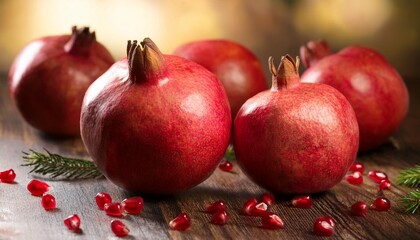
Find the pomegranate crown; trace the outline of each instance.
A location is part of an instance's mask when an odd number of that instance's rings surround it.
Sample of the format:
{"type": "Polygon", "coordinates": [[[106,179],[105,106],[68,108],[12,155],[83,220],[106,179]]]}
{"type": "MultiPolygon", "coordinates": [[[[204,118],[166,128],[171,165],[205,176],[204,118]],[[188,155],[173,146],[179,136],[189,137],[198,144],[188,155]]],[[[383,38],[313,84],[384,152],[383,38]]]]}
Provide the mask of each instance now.
{"type": "Polygon", "coordinates": [[[323,40],[318,40],[320,41],[310,41],[305,45],[300,47],[300,57],[301,55],[303,65],[307,68],[308,68],[323,58],[329,55],[333,54],[333,53],[327,42],[323,40]]]}
{"type": "Polygon", "coordinates": [[[89,27],[85,27],[77,28],[77,26],[73,26],[72,29],[72,34],[69,41],[65,44],[64,48],[67,53],[79,55],[86,57],[90,54],[90,50],[92,45],[96,40],[96,35],[94,31],[90,32],[90,31],[89,27]]]}
{"type": "Polygon", "coordinates": [[[299,72],[298,72],[300,61],[298,56],[295,61],[290,55],[285,55],[287,56],[282,56],[281,61],[278,68],[276,70],[274,63],[274,58],[271,56],[269,57],[268,62],[269,68],[272,74],[272,85],[271,90],[276,91],[290,88],[298,84],[299,84],[299,72]]]}

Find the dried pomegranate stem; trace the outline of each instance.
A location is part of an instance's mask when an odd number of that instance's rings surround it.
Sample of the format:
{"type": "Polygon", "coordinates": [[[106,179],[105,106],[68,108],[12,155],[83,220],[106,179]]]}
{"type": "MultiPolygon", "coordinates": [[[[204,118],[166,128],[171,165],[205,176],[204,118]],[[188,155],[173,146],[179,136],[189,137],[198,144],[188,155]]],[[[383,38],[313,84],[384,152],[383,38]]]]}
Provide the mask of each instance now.
{"type": "Polygon", "coordinates": [[[271,90],[274,91],[278,91],[278,90],[290,88],[298,84],[299,84],[299,75],[298,70],[300,61],[297,56],[295,62],[290,55],[287,55],[282,57],[281,61],[278,68],[276,70],[274,63],[274,59],[270,56],[268,60],[269,67],[272,74],[272,85],[271,90]]]}
{"type": "Polygon", "coordinates": [[[96,40],[96,36],[95,32],[90,32],[89,27],[86,27],[78,28],[74,25],[72,28],[72,35],[70,39],[65,45],[64,47],[66,52],[86,57],[89,56],[91,47],[92,45],[96,40]]]}

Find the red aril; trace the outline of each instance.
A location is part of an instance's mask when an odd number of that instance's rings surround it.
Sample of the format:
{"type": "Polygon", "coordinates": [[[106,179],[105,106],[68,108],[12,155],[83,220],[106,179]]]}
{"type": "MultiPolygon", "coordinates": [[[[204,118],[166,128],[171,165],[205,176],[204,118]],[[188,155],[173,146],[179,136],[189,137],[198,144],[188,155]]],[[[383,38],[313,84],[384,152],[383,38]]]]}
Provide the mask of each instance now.
{"type": "Polygon", "coordinates": [[[0,172],[0,182],[7,183],[13,183],[16,177],[16,174],[13,169],[8,169],[10,170],[7,170],[0,172]]]}
{"type": "Polygon", "coordinates": [[[173,194],[192,188],[206,179],[217,167],[227,148],[230,136],[231,120],[229,104],[221,83],[214,75],[201,66],[191,61],[175,56],[163,55],[158,48],[149,38],[140,43],[128,41],[128,58],[117,62],[90,86],[86,93],[82,107],[81,122],[81,135],[87,150],[98,167],[111,182],[129,191],[159,194],[173,194]]]}
{"type": "Polygon", "coordinates": [[[242,208],[241,213],[245,215],[251,215],[251,211],[258,203],[257,199],[253,197],[252,197],[248,199],[244,204],[242,208]]]}
{"type": "Polygon", "coordinates": [[[64,223],[65,225],[69,230],[74,232],[79,231],[80,227],[80,223],[81,223],[79,216],[76,214],[75,214],[68,216],[65,220],[64,218],[64,223]]]}
{"type": "Polygon", "coordinates": [[[225,225],[229,220],[229,216],[227,212],[225,211],[218,211],[214,213],[213,213],[211,221],[211,223],[218,225],[225,225]]]}
{"type": "Polygon", "coordinates": [[[102,210],[104,210],[104,204],[113,202],[111,196],[107,193],[103,192],[99,192],[95,197],[95,200],[99,209],[102,210]]]}
{"type": "Polygon", "coordinates": [[[380,182],[379,187],[379,189],[380,191],[385,190],[391,190],[391,183],[388,179],[384,179],[380,182]]]}
{"type": "Polygon", "coordinates": [[[191,220],[188,214],[184,213],[181,213],[175,218],[169,222],[169,227],[173,230],[183,231],[188,229],[189,228],[191,224],[191,220]]]}
{"type": "Polygon", "coordinates": [[[139,214],[142,210],[144,205],[144,201],[142,197],[136,196],[134,197],[132,197],[124,199],[121,203],[121,206],[124,211],[130,214],[139,214]]]}
{"type": "Polygon", "coordinates": [[[50,36],[38,39],[28,44],[18,55],[12,65],[9,74],[9,86],[11,96],[23,118],[31,125],[39,130],[52,134],[63,135],[80,135],[80,111],[84,95],[89,85],[110,67],[114,62],[113,58],[105,47],[96,40],[95,32],[90,32],[88,27],[79,28],[73,27],[71,35],[50,36]]]}
{"type": "Polygon", "coordinates": [[[359,162],[355,161],[350,167],[349,171],[354,172],[360,172],[362,175],[364,172],[364,164],[361,162],[359,162]]]}
{"type": "Polygon", "coordinates": [[[268,192],[265,193],[264,193],[260,196],[260,200],[269,206],[273,205],[275,202],[275,198],[273,194],[268,192]]]}
{"type": "Polygon", "coordinates": [[[268,205],[266,203],[262,202],[258,203],[254,206],[254,207],[250,209],[250,215],[253,216],[264,216],[270,213],[269,211],[268,213],[268,205]]]}
{"type": "Polygon", "coordinates": [[[27,184],[27,189],[32,195],[36,196],[40,196],[47,192],[48,191],[50,186],[46,183],[42,181],[34,179],[27,184]]]}
{"type": "Polygon", "coordinates": [[[273,82],[271,90],[264,91],[249,99],[241,108],[237,115],[234,125],[234,149],[238,164],[253,181],[271,192],[285,194],[304,194],[326,191],[341,181],[356,157],[358,148],[359,134],[356,117],[350,104],[342,94],[332,87],[322,84],[300,83],[298,72],[299,63],[287,55],[282,60],[277,70],[274,66],[273,59],[269,59],[273,82]]]}
{"type": "Polygon", "coordinates": [[[313,201],[311,197],[308,195],[302,195],[298,196],[295,196],[292,200],[292,204],[294,207],[308,209],[313,205],[313,201]]]}
{"type": "Polygon", "coordinates": [[[48,210],[52,210],[56,208],[56,200],[54,196],[50,194],[44,194],[42,197],[41,202],[44,209],[48,211],[48,210]]]}
{"type": "Polygon", "coordinates": [[[123,213],[121,205],[119,202],[113,202],[111,203],[105,203],[104,206],[104,210],[107,215],[115,217],[122,217],[123,215],[123,213]]]}
{"type": "Polygon", "coordinates": [[[347,182],[353,185],[361,185],[363,182],[363,176],[361,172],[356,171],[350,174],[346,175],[346,178],[347,182]]]}
{"type": "Polygon", "coordinates": [[[262,216],[261,220],[262,224],[262,227],[266,229],[283,229],[284,227],[284,223],[280,217],[275,214],[271,213],[272,214],[269,214],[262,216]]]}
{"type": "Polygon", "coordinates": [[[223,171],[227,172],[231,172],[233,169],[233,165],[230,161],[226,160],[223,160],[219,165],[219,169],[221,169],[223,171]]]}
{"type": "Polygon", "coordinates": [[[369,171],[368,176],[370,179],[376,183],[379,183],[384,180],[388,179],[388,177],[385,172],[375,170],[373,171],[369,171]]]}
{"type": "Polygon", "coordinates": [[[232,119],[234,119],[239,109],[246,100],[258,93],[268,88],[262,64],[254,54],[247,48],[236,42],[221,39],[219,40],[204,40],[187,43],[177,48],[174,52],[174,54],[193,61],[203,66],[216,75],[223,85],[228,97],[231,108],[232,119]]]}
{"type": "Polygon", "coordinates": [[[409,97],[407,89],[403,80],[397,71],[377,52],[366,47],[358,46],[351,46],[346,48],[335,54],[331,50],[326,42],[317,42],[311,41],[305,46],[301,47],[301,54],[303,61],[308,68],[302,75],[302,82],[321,83],[327,84],[332,86],[341,92],[347,98],[354,109],[360,129],[360,150],[365,151],[373,148],[381,144],[393,134],[398,128],[407,114],[409,102],[409,97]]]}
{"type": "Polygon", "coordinates": [[[366,203],[361,201],[357,201],[359,202],[354,203],[351,207],[352,214],[356,216],[365,216],[368,208],[366,203]]]}
{"type": "Polygon", "coordinates": [[[114,234],[119,237],[124,237],[128,235],[129,234],[129,230],[128,228],[122,221],[118,220],[112,220],[111,223],[111,229],[114,234]]]}
{"type": "Polygon", "coordinates": [[[316,217],[313,227],[313,231],[315,235],[327,237],[332,236],[334,233],[335,224],[333,219],[329,216],[322,216],[317,218],[316,217]]]}
{"type": "Polygon", "coordinates": [[[371,204],[370,208],[376,211],[387,211],[389,210],[391,205],[389,200],[387,198],[383,197],[379,197],[374,200],[375,201],[371,204]]]}
{"type": "Polygon", "coordinates": [[[220,200],[219,200],[215,202],[210,204],[206,204],[204,207],[204,211],[208,213],[213,213],[222,211],[226,211],[226,205],[224,201],[220,200]]]}

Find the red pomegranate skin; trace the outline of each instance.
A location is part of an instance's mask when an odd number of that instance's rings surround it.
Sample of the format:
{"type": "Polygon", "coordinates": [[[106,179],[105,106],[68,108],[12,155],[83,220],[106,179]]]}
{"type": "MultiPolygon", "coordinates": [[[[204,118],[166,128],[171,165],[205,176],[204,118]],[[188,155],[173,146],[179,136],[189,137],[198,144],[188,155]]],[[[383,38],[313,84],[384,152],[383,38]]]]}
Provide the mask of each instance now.
{"type": "MultiPolygon", "coordinates": [[[[49,36],[32,41],[20,52],[14,61],[9,72],[9,87],[10,95],[24,119],[32,126],[37,129],[50,134],[59,135],[76,136],[80,135],[80,111],[84,95],[90,84],[110,67],[115,61],[106,48],[100,43],[95,40],[95,34],[90,46],[86,41],[80,46],[75,46],[71,52],[66,46],[71,40],[77,30],[74,26],[72,35],[49,36]]],[[[83,28],[80,33],[88,36],[95,33],[89,33],[89,28],[83,28]]]]}
{"type": "Polygon", "coordinates": [[[231,108],[231,113],[233,120],[244,102],[251,97],[260,92],[268,89],[268,85],[264,73],[263,66],[256,56],[248,49],[242,45],[233,41],[221,39],[215,39],[211,40],[204,40],[196,41],[184,44],[175,49],[174,54],[191,60],[203,66],[215,74],[222,83],[226,91],[231,108]]]}
{"type": "Polygon", "coordinates": [[[132,57],[117,62],[109,70],[90,86],[85,96],[82,108],[81,125],[81,135],[86,148],[98,167],[110,181],[126,190],[154,194],[174,194],[191,188],[205,180],[216,168],[227,148],[230,136],[231,120],[230,109],[227,97],[219,80],[210,72],[203,67],[191,61],[176,56],[162,55],[150,39],[146,39],[142,42],[144,59],[148,59],[151,51],[159,52],[160,57],[150,58],[150,66],[146,62],[144,67],[138,67],[136,63],[131,64],[137,66],[140,74],[129,73],[133,67],[130,65],[132,57]],[[155,67],[156,62],[163,66],[155,67]]]}
{"type": "Polygon", "coordinates": [[[266,189],[279,194],[306,194],[324,191],[329,189],[340,182],[356,157],[359,140],[359,132],[355,114],[349,103],[343,95],[335,89],[325,84],[299,83],[298,58],[296,62],[288,55],[283,57],[279,67],[275,69],[271,57],[269,61],[274,80],[270,90],[264,91],[249,99],[240,109],[234,123],[234,148],[238,163],[244,172],[256,183],[266,189]]]}
{"type": "Polygon", "coordinates": [[[397,71],[388,63],[384,57],[377,52],[366,47],[358,46],[351,46],[346,48],[335,54],[329,48],[329,54],[325,50],[326,42],[311,42],[307,46],[301,48],[301,57],[309,60],[303,61],[311,63],[301,77],[301,82],[320,83],[327,84],[339,90],[348,100],[354,109],[358,121],[360,132],[360,144],[359,151],[365,151],[370,150],[378,146],[389,138],[392,134],[396,132],[404,119],[408,111],[409,101],[409,95],[407,89],[403,80],[397,71]],[[323,54],[316,56],[318,47],[322,49],[323,54]],[[321,45],[325,47],[319,47],[321,45]]]}

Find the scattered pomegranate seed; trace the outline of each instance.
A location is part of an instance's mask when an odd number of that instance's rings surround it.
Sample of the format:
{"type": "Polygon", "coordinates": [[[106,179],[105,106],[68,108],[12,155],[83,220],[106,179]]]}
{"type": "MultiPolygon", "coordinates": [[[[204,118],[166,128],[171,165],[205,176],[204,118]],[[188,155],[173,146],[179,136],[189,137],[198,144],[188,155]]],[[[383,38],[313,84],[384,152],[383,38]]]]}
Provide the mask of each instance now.
{"type": "Polygon", "coordinates": [[[97,205],[100,210],[104,210],[104,204],[107,203],[111,203],[112,201],[112,200],[111,196],[107,193],[103,192],[98,192],[95,198],[97,205]]]}
{"type": "Polygon", "coordinates": [[[381,181],[379,185],[379,189],[380,191],[383,190],[390,190],[391,188],[391,182],[387,179],[385,179],[381,181]]]}
{"type": "Polygon", "coordinates": [[[308,195],[300,195],[302,196],[297,196],[292,199],[292,205],[295,207],[308,209],[312,207],[313,202],[312,198],[308,195]]]}
{"type": "Polygon", "coordinates": [[[41,202],[44,209],[48,211],[56,208],[56,200],[54,196],[50,194],[44,194],[42,197],[41,202]]]}
{"type": "Polygon", "coordinates": [[[346,177],[347,182],[353,185],[361,185],[363,182],[363,175],[359,172],[355,171],[357,172],[353,172],[352,174],[348,174],[346,177]]]}
{"type": "Polygon", "coordinates": [[[268,214],[262,217],[262,227],[266,229],[280,229],[284,228],[284,223],[280,217],[275,214],[271,213],[272,214],[268,214]]]}
{"type": "Polygon", "coordinates": [[[364,172],[364,164],[361,162],[359,162],[355,161],[350,167],[349,171],[354,172],[359,172],[363,174],[364,172]]]}
{"type": "Polygon", "coordinates": [[[16,175],[13,169],[8,169],[10,170],[7,170],[0,172],[0,181],[6,183],[13,183],[16,176],[16,175]]]}
{"type": "Polygon", "coordinates": [[[115,217],[121,217],[122,215],[122,208],[120,203],[118,202],[114,202],[110,203],[105,203],[104,206],[104,211],[105,211],[107,215],[115,217]]]}
{"type": "Polygon", "coordinates": [[[142,197],[136,196],[134,197],[132,197],[124,199],[121,203],[121,206],[124,211],[130,214],[139,214],[142,210],[144,205],[144,201],[142,197]]]}
{"type": "Polygon", "coordinates": [[[211,223],[218,225],[225,225],[229,220],[229,216],[227,212],[225,211],[218,211],[214,213],[213,212],[211,223]]]}
{"type": "Polygon", "coordinates": [[[353,214],[353,215],[358,216],[365,216],[368,208],[366,203],[361,201],[359,201],[355,203],[351,206],[351,210],[353,214]]]}
{"type": "Polygon", "coordinates": [[[389,210],[391,205],[389,200],[387,198],[383,197],[378,197],[378,199],[377,197],[371,206],[370,205],[371,209],[372,209],[376,211],[387,211],[389,210]]]}
{"type": "Polygon", "coordinates": [[[27,184],[27,188],[30,193],[35,196],[40,196],[47,192],[49,189],[49,185],[46,183],[45,182],[34,179],[27,184]]]}
{"type": "Polygon", "coordinates": [[[270,214],[271,213],[267,211],[268,209],[268,205],[266,203],[262,202],[254,206],[250,211],[250,215],[255,216],[264,216],[268,214],[270,214]]]}
{"type": "Polygon", "coordinates": [[[249,198],[244,204],[242,209],[242,213],[245,215],[251,215],[251,211],[258,203],[257,199],[253,197],[249,198]]]}
{"type": "Polygon", "coordinates": [[[219,168],[223,171],[228,172],[232,171],[233,167],[233,165],[230,161],[226,160],[224,160],[219,164],[219,168]]]}
{"type": "Polygon", "coordinates": [[[267,192],[263,194],[262,194],[260,198],[262,202],[266,203],[269,206],[273,205],[275,202],[275,198],[273,194],[268,192],[267,192]]]}
{"type": "Polygon", "coordinates": [[[119,237],[124,237],[128,235],[129,234],[129,230],[127,226],[122,222],[119,220],[112,220],[111,223],[111,229],[114,234],[119,237]]]}
{"type": "Polygon", "coordinates": [[[208,213],[214,213],[220,211],[226,211],[226,204],[221,200],[219,200],[211,204],[206,204],[204,207],[204,211],[208,213]]]}
{"type": "Polygon", "coordinates": [[[378,171],[370,171],[368,174],[369,178],[373,181],[377,183],[379,183],[383,180],[388,179],[388,177],[384,172],[378,171]]]}
{"type": "Polygon", "coordinates": [[[75,232],[79,230],[80,226],[80,219],[78,215],[76,214],[74,214],[64,219],[64,223],[67,228],[71,231],[75,232]]]}
{"type": "Polygon", "coordinates": [[[185,213],[181,213],[175,218],[169,222],[169,227],[174,230],[177,230],[182,231],[186,230],[190,227],[191,223],[191,220],[189,216],[185,213]]]}
{"type": "Polygon", "coordinates": [[[319,236],[332,236],[334,233],[335,224],[333,219],[329,216],[323,216],[316,218],[313,227],[313,233],[319,236]]]}

